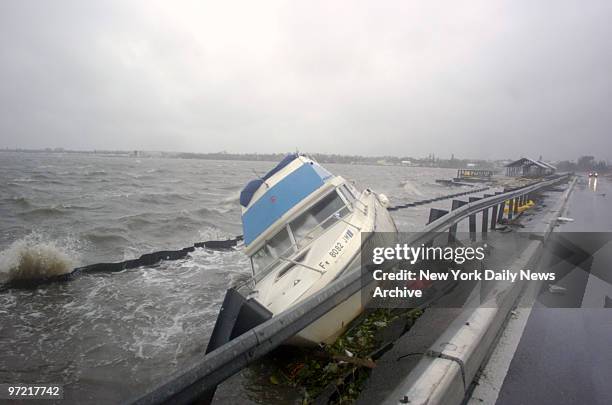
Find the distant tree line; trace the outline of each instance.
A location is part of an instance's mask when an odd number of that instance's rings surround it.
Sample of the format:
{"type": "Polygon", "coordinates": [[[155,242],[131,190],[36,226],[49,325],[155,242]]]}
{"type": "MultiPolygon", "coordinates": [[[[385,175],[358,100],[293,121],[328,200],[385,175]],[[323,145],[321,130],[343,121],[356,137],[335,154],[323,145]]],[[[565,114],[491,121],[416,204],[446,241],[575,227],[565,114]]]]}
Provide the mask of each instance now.
{"type": "MultiPolygon", "coordinates": [[[[371,165],[402,165],[428,167],[453,168],[494,169],[502,167],[507,162],[501,161],[490,161],[479,159],[465,159],[455,158],[453,154],[449,159],[443,159],[429,153],[428,157],[418,158],[406,156],[401,157],[393,156],[368,156],[313,153],[306,154],[322,164],[333,163],[371,165]]],[[[60,148],[30,149],[11,149],[7,148],[0,151],[27,152],[54,153],[84,153],[106,155],[140,157],[158,157],[192,159],[252,161],[264,161],[277,162],[292,152],[280,153],[229,153],[225,151],[208,153],[160,152],[134,151],[111,151],[107,150],[79,151],[60,148]]],[[[604,160],[596,160],[594,156],[587,155],[579,157],[576,161],[565,160],[555,164],[559,171],[590,171],[605,172],[609,171],[609,167],[604,160]]]]}
{"type": "Polygon", "coordinates": [[[585,155],[578,158],[576,162],[566,160],[558,162],[557,169],[561,171],[588,171],[607,172],[609,169],[609,167],[605,161],[601,160],[597,161],[594,156],[589,155],[585,155]]]}
{"type": "MultiPolygon", "coordinates": [[[[441,159],[432,154],[427,157],[423,158],[388,156],[377,156],[373,157],[369,156],[314,153],[306,154],[320,163],[361,164],[370,164],[407,165],[424,166],[448,168],[465,168],[470,164],[480,168],[494,168],[495,162],[476,159],[459,159],[452,157],[449,159],[441,159]]],[[[259,161],[279,161],[290,152],[284,153],[239,153],[218,152],[214,153],[164,153],[165,156],[189,159],[226,160],[259,161]]]]}

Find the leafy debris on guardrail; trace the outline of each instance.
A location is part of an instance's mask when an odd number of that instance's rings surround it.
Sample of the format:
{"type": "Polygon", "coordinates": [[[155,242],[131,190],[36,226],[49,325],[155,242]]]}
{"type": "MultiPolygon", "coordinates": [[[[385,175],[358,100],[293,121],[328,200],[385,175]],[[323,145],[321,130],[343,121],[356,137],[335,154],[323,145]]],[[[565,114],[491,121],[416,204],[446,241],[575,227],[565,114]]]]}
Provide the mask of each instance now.
{"type": "Polygon", "coordinates": [[[369,376],[371,368],[375,367],[375,361],[398,337],[409,329],[423,312],[419,309],[406,309],[400,310],[376,309],[366,314],[331,345],[327,345],[313,350],[298,350],[284,362],[279,362],[276,369],[270,377],[270,382],[275,385],[284,385],[304,389],[303,404],[330,404],[351,403],[357,398],[365,381],[369,376]]]}

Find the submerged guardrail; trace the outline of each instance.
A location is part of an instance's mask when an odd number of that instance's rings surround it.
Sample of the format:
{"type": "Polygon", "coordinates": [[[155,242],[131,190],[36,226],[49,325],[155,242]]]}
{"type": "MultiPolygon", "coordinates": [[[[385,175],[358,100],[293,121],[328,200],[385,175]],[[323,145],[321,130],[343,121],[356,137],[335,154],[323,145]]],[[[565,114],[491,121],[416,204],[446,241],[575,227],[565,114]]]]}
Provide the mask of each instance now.
{"type": "Polygon", "coordinates": [[[476,193],[487,190],[491,187],[487,187],[483,187],[478,189],[474,189],[458,193],[426,199],[388,207],[388,211],[395,211],[401,209],[413,207],[430,203],[434,202],[448,199],[467,195],[476,193]]]}
{"type": "MultiPolygon", "coordinates": [[[[260,358],[309,325],[360,290],[370,280],[363,280],[362,272],[355,271],[327,286],[318,293],[242,334],[207,354],[184,372],[174,376],[160,386],[128,402],[136,404],[157,404],[171,402],[175,404],[186,404],[201,399],[202,395],[256,360],[260,358]]],[[[475,215],[483,212],[483,232],[489,227],[488,210],[493,208],[495,215],[491,215],[492,228],[503,219],[505,203],[509,206],[507,217],[511,220],[521,202],[526,201],[532,193],[566,180],[570,175],[564,175],[535,184],[473,200],[460,205],[454,203],[455,209],[450,211],[440,210],[432,211],[429,223],[407,243],[415,245],[430,242],[438,233],[448,230],[451,234],[458,223],[466,218],[470,218],[470,231],[475,227],[475,215]]]]}

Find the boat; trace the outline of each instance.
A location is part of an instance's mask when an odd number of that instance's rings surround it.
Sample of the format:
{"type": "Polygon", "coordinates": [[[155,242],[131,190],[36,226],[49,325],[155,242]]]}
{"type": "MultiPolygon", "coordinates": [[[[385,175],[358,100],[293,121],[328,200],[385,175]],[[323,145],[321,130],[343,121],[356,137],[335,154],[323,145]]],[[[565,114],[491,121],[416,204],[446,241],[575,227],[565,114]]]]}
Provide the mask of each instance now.
{"type": "MultiPolygon", "coordinates": [[[[248,183],[240,194],[244,235],[244,252],[250,260],[252,274],[249,281],[239,289],[249,302],[254,301],[265,308],[273,316],[282,312],[320,291],[324,287],[353,271],[360,271],[362,239],[362,233],[375,232],[397,232],[397,228],[387,209],[389,201],[383,194],[378,194],[369,189],[358,191],[354,185],[342,177],[332,174],[311,158],[298,154],[290,154],[264,176],[248,183]]],[[[356,293],[290,339],[286,344],[304,346],[333,342],[364,309],[360,293],[356,293]]]]}

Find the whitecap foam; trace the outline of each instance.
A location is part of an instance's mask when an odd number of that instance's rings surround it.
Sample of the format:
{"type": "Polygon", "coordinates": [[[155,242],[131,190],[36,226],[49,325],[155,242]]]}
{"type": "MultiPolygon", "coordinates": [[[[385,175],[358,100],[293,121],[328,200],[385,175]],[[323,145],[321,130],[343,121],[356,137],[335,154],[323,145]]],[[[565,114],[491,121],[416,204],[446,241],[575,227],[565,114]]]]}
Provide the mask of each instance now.
{"type": "Polygon", "coordinates": [[[41,240],[42,238],[36,234],[32,234],[14,242],[5,250],[0,253],[0,281],[4,282],[13,281],[24,281],[41,279],[60,275],[70,273],[75,266],[76,262],[67,250],[59,247],[55,243],[41,240]]]}
{"type": "Polygon", "coordinates": [[[400,183],[400,184],[403,189],[409,192],[418,196],[424,196],[424,194],[419,190],[417,186],[413,185],[415,184],[409,180],[405,180],[400,183]]]}

